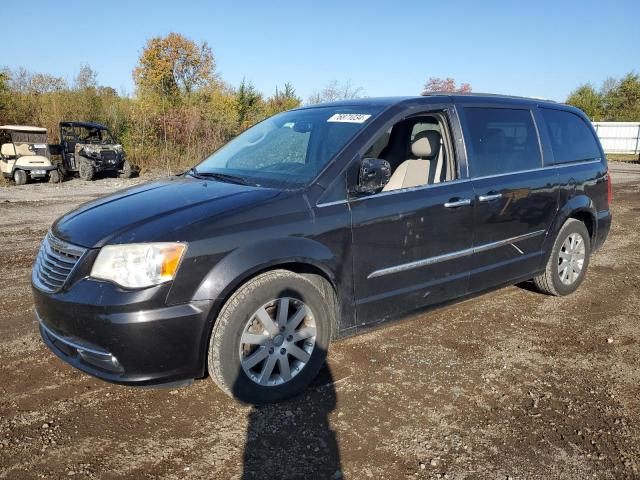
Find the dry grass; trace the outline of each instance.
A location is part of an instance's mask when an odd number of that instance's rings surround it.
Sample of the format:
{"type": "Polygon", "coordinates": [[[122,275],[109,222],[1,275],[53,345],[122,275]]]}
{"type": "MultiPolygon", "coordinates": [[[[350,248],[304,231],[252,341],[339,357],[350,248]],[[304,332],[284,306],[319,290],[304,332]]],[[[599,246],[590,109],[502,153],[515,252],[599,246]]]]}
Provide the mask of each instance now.
{"type": "Polygon", "coordinates": [[[636,162],[640,162],[640,154],[606,154],[607,160],[609,161],[636,162]]]}

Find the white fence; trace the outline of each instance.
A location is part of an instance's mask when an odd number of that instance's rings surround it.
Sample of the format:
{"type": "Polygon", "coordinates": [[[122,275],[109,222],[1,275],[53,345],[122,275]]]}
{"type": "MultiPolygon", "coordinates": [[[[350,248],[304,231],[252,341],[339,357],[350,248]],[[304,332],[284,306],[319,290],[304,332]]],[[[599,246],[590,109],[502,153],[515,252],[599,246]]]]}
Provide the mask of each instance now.
{"type": "Polygon", "coordinates": [[[592,122],[605,152],[606,153],[633,154],[640,154],[640,122],[592,122]]]}

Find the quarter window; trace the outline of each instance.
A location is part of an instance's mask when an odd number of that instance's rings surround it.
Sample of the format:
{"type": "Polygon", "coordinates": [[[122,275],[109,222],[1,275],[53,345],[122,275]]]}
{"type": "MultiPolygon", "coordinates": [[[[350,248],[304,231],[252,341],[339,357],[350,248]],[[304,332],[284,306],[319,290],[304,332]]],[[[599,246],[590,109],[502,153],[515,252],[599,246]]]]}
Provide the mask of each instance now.
{"type": "Polygon", "coordinates": [[[471,172],[473,176],[477,177],[516,172],[541,167],[541,157],[537,134],[530,111],[524,109],[465,107],[464,111],[470,140],[467,146],[469,150],[471,172]]]}
{"type": "Polygon", "coordinates": [[[548,129],[555,161],[555,163],[567,163],[576,161],[589,160],[597,158],[601,156],[597,142],[592,132],[582,118],[571,112],[544,108],[540,108],[548,129]]]}

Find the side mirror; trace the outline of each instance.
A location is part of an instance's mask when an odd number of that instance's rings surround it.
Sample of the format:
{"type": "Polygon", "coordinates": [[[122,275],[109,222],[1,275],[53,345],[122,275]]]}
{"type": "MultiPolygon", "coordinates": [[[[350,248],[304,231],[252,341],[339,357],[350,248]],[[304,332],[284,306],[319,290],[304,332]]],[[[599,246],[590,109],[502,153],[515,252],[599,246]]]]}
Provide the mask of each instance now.
{"type": "Polygon", "coordinates": [[[355,193],[373,193],[383,188],[388,182],[390,178],[391,172],[390,164],[386,160],[374,158],[365,158],[361,160],[358,179],[358,183],[355,189],[355,193]]]}

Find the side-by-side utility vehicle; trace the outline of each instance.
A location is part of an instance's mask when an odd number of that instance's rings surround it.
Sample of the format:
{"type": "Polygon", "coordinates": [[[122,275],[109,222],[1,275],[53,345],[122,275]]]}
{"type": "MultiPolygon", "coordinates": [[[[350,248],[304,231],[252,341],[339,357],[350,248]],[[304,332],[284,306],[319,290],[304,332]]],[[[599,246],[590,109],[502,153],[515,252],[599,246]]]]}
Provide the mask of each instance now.
{"type": "Polygon", "coordinates": [[[13,179],[17,185],[25,184],[31,179],[46,179],[55,183],[61,181],[61,176],[56,166],[52,163],[49,148],[46,129],[41,127],[9,125],[0,126],[0,170],[5,178],[13,179]]]}
{"type": "Polygon", "coordinates": [[[131,166],[125,155],[122,145],[118,144],[106,126],[100,124],[88,122],[60,122],[60,153],[62,157],[62,166],[65,174],[77,174],[82,180],[92,180],[98,172],[115,171],[123,178],[131,178],[132,171],[131,166]]]}
{"type": "Polygon", "coordinates": [[[487,95],[444,94],[413,98],[362,99],[305,107],[279,114],[252,127],[185,174],[140,185],[84,205],[56,221],[44,239],[33,268],[32,279],[36,313],[44,342],[62,359],[85,372],[113,382],[136,385],[179,383],[209,375],[223,391],[247,403],[275,402],[299,393],[313,380],[323,363],[331,340],[413,312],[501,286],[532,280],[540,291],[557,296],[572,294],[585,279],[591,254],[605,242],[610,226],[611,183],[605,156],[588,118],[579,109],[548,101],[487,95]]]}

